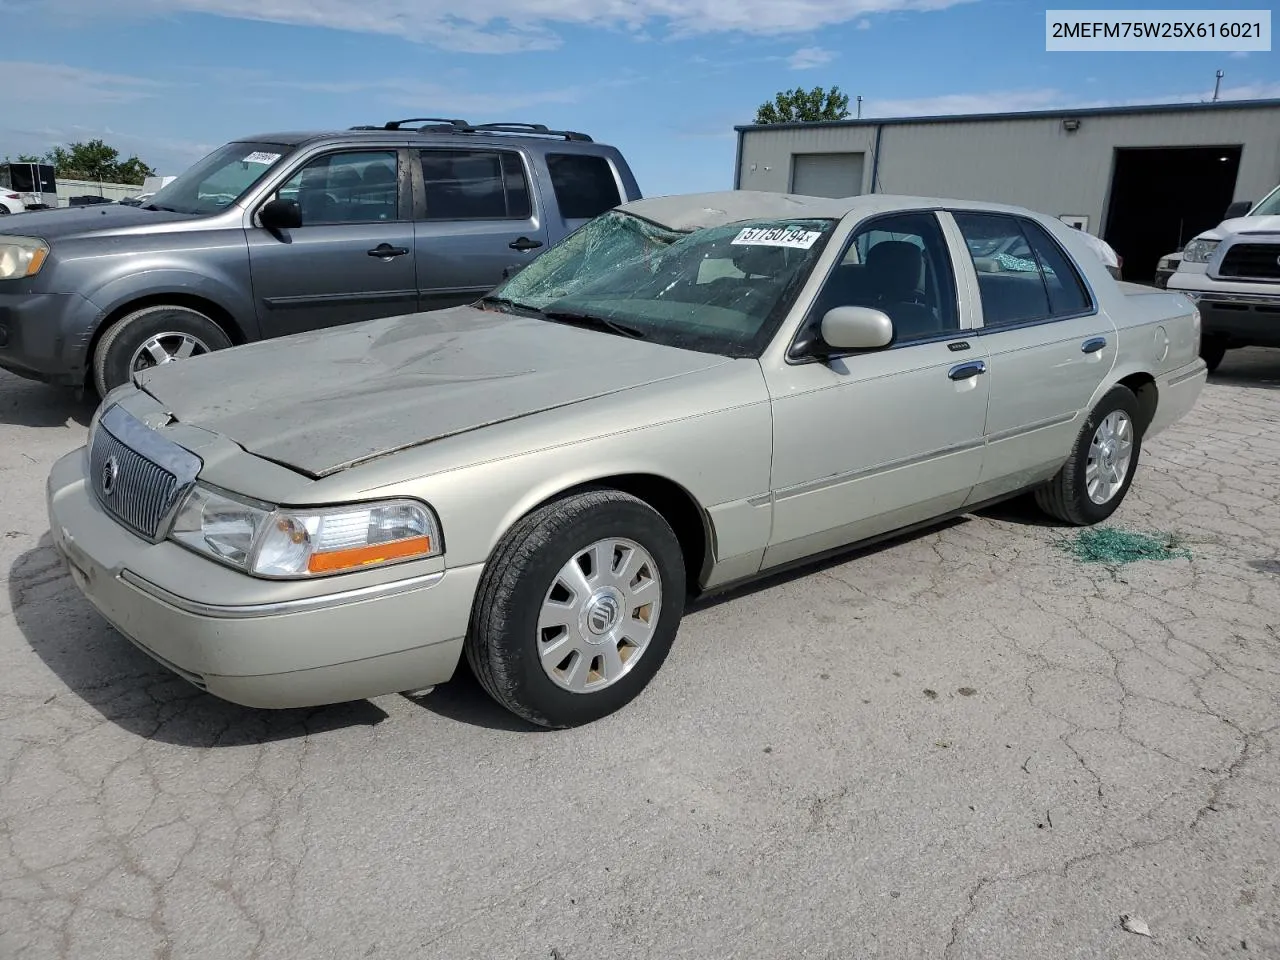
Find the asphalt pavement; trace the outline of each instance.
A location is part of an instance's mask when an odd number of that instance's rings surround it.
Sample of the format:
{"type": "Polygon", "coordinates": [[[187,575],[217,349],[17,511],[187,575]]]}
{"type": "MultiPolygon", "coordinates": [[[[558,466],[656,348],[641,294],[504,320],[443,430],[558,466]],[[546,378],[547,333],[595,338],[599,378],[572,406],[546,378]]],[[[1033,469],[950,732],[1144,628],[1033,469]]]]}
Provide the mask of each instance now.
{"type": "Polygon", "coordinates": [[[79,596],[49,545],[43,483],[53,460],[82,443],[92,408],[55,389],[0,374],[0,765],[0,956],[3,960],[391,958],[489,960],[974,958],[983,959],[1280,957],[1280,387],[1280,350],[1231,353],[1190,416],[1146,447],[1133,489],[1108,527],[1168,548],[1167,556],[1127,564],[1083,562],[1077,532],[1050,525],[1020,502],[772,581],[693,611],[658,679],[624,712],[567,733],[532,730],[492,704],[466,675],[417,702],[398,696],[315,710],[264,713],[220,702],[167,673],[113,632],[79,596]]]}

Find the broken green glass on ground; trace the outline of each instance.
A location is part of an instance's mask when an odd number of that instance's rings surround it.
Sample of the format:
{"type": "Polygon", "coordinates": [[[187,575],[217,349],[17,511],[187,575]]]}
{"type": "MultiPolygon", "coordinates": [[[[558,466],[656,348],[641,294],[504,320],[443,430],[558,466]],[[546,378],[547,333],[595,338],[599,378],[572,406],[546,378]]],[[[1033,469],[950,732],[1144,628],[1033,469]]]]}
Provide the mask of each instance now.
{"type": "Polygon", "coordinates": [[[1180,547],[1177,536],[1161,534],[1157,535],[1128,532],[1112,528],[1099,527],[1087,529],[1063,541],[1060,546],[1082,563],[1097,563],[1115,566],[1146,560],[1165,561],[1180,558],[1191,560],[1190,552],[1180,547]]]}

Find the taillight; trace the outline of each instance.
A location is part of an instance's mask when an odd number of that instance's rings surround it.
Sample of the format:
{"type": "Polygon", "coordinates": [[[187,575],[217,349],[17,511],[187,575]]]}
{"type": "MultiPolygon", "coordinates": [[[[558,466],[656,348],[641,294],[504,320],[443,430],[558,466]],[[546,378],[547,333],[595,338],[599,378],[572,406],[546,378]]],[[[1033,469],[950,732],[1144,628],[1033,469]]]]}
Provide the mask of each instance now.
{"type": "Polygon", "coordinates": [[[15,200],[20,199],[20,195],[15,193],[10,193],[5,195],[6,199],[15,200]]]}

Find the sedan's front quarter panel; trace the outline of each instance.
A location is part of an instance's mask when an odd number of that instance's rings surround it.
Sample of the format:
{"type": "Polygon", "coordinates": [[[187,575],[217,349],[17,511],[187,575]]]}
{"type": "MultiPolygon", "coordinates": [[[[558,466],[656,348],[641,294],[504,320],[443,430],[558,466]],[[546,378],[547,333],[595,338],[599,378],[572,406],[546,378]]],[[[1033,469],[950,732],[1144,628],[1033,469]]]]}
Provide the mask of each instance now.
{"type": "Polygon", "coordinates": [[[619,484],[625,489],[680,489],[700,518],[705,556],[700,578],[704,584],[721,581],[716,567],[726,562],[754,573],[769,535],[768,487],[772,455],[772,421],[768,397],[758,361],[740,359],[694,375],[639,387],[596,400],[487,427],[396,454],[316,483],[311,494],[332,500],[341,486],[342,495],[365,499],[408,495],[427,501],[439,516],[448,567],[484,563],[503,536],[521,517],[564,492],[585,486],[619,484]]]}

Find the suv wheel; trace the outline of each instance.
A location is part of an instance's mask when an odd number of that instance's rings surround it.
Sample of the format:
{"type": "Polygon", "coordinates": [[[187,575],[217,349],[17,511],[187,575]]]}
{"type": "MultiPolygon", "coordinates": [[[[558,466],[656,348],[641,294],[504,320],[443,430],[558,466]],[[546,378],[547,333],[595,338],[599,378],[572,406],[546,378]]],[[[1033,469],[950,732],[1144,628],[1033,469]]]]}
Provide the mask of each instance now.
{"type": "Polygon", "coordinates": [[[111,326],[98,344],[94,356],[94,384],[100,397],[116,387],[129,381],[133,373],[155,366],[230,347],[233,343],[223,330],[209,317],[193,309],[181,306],[160,305],[145,308],[126,315],[111,326]]]}
{"type": "Polygon", "coordinates": [[[1200,350],[1200,355],[1205,361],[1209,372],[1215,371],[1224,358],[1227,347],[1226,337],[1216,336],[1202,338],[1200,350]]]}
{"type": "Polygon", "coordinates": [[[479,584],[465,647],[468,663],[486,691],[504,707],[535,724],[559,729],[595,721],[625,706],[645,688],[667,658],[683,613],[686,586],[684,561],[679,542],[664,518],[640,499],[615,490],[598,490],[564,497],[537,510],[514,525],[495,550],[479,584]]]}

